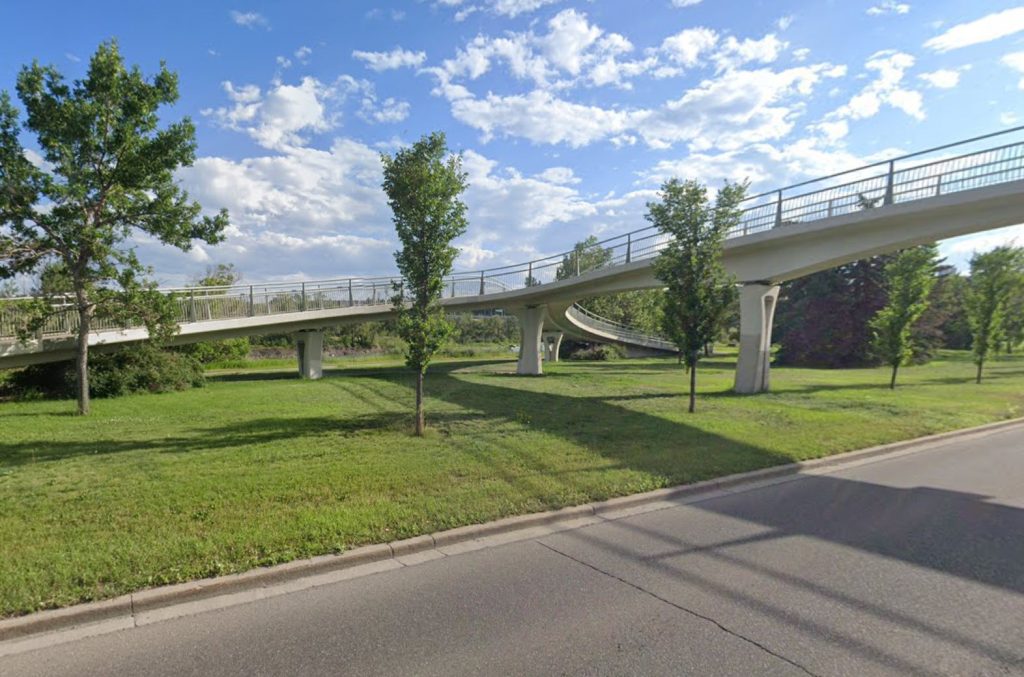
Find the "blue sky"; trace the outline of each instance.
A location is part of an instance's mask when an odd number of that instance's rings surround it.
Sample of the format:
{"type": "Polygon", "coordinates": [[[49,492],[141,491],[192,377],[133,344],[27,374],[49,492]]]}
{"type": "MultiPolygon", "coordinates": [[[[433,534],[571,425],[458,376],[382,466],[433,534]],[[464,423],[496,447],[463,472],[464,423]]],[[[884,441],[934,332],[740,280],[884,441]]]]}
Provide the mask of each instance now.
{"type": "MultiPolygon", "coordinates": [[[[10,0],[0,32],[0,88],[11,90],[18,68],[34,59],[55,64],[69,77],[80,77],[99,41],[116,37],[127,60],[151,74],[162,59],[181,76],[181,100],[163,113],[166,121],[190,115],[198,128],[199,158],[179,179],[207,209],[229,208],[233,222],[227,243],[180,254],[140,239],[140,253],[164,284],[181,284],[212,263],[234,263],[250,281],[391,273],[395,243],[381,184],[379,155],[435,129],[447,132],[450,147],[462,152],[469,179],[470,230],[461,241],[460,270],[498,266],[556,252],[591,234],[607,236],[644,226],[643,213],[661,181],[673,175],[719,184],[724,179],[750,178],[758,191],[895,155],[1024,123],[1024,7],[1013,2],[946,0],[838,0],[741,2],[724,0],[574,1],[564,0],[425,0],[421,2],[30,2],[10,0]]],[[[961,265],[971,251],[1024,235],[1024,228],[1018,227],[944,243],[943,252],[961,265]]]]}

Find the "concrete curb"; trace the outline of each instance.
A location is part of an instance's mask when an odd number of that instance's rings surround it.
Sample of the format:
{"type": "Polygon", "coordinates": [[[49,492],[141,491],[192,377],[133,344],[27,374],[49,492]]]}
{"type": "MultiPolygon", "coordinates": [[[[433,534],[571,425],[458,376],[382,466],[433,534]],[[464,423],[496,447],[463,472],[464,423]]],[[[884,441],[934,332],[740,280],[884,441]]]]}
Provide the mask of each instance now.
{"type": "Polygon", "coordinates": [[[384,544],[369,545],[336,555],[326,555],[236,574],[143,590],[106,600],[0,620],[0,643],[117,619],[126,627],[134,626],[138,614],[226,595],[235,595],[317,575],[332,573],[371,563],[395,559],[489,537],[564,523],[580,522],[581,518],[616,519],[606,515],[647,506],[657,509],[684,498],[710,498],[724,490],[734,491],[755,487],[760,482],[795,476],[804,471],[822,469],[914,450],[918,447],[975,436],[982,436],[1024,424],[1024,417],[862,449],[826,457],[756,470],[709,480],[555,510],[506,518],[482,524],[470,525],[384,544]]]}

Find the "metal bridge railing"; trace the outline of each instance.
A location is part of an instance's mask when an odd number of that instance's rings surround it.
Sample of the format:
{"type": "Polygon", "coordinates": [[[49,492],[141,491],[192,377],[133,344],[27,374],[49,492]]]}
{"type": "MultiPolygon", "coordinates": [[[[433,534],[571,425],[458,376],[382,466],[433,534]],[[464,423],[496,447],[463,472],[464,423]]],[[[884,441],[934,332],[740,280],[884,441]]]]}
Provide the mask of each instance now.
{"type": "MultiPolygon", "coordinates": [[[[883,207],[1024,179],[1024,139],[992,146],[993,138],[1024,137],[1023,126],[922,151],[755,195],[744,200],[739,224],[727,235],[732,239],[787,226],[852,213],[866,208],[883,207]]],[[[179,322],[186,323],[390,303],[396,278],[372,277],[221,287],[189,287],[164,290],[175,296],[179,322]]],[[[445,280],[445,297],[466,297],[492,294],[576,277],[591,271],[654,258],[669,240],[652,226],[603,240],[585,249],[565,252],[528,262],[479,271],[454,273],[445,280]]],[[[39,334],[43,336],[67,335],[77,330],[77,315],[68,301],[57,301],[56,312],[39,334]]],[[[21,318],[13,300],[0,300],[0,341],[15,339],[21,318]]],[[[108,320],[95,320],[94,330],[121,329],[108,320]]]]}
{"type": "Polygon", "coordinates": [[[666,337],[655,334],[650,334],[640,331],[633,327],[603,317],[575,303],[567,310],[567,314],[583,327],[600,331],[615,337],[623,342],[649,346],[662,347],[672,350],[676,349],[675,345],[666,337]]]}

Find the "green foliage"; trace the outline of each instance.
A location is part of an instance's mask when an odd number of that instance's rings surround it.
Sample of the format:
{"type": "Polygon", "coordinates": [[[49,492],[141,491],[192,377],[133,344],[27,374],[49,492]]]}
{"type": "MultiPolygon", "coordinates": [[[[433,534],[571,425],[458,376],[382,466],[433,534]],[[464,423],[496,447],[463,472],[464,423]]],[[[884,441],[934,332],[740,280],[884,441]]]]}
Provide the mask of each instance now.
{"type": "Polygon", "coordinates": [[[659,289],[640,290],[587,298],[580,301],[580,305],[599,316],[612,321],[629,326],[643,332],[656,335],[661,332],[664,300],[664,291],[659,289]]]}
{"type": "Polygon", "coordinates": [[[968,315],[972,333],[972,351],[977,368],[976,381],[981,382],[983,366],[990,352],[996,348],[1003,337],[1004,326],[1011,295],[1021,288],[1021,278],[1024,273],[1024,249],[1008,245],[1004,245],[985,253],[976,253],[970,261],[971,274],[967,303],[968,315]]]}
{"type": "Polygon", "coordinates": [[[663,303],[662,331],[677,345],[687,366],[691,371],[689,411],[694,411],[695,379],[696,367],[704,347],[718,338],[726,314],[736,297],[735,281],[720,262],[726,234],[740,221],[739,205],[745,196],[747,184],[727,183],[718,193],[714,205],[710,203],[706,187],[697,182],[672,179],[662,185],[660,201],[648,203],[647,219],[663,233],[671,238],[654,263],[655,274],[667,287],[663,303]]]}
{"type": "Polygon", "coordinates": [[[213,287],[230,286],[238,284],[242,279],[242,275],[232,263],[220,263],[213,266],[207,266],[205,273],[197,277],[193,282],[194,286],[213,287]]]}
{"type": "Polygon", "coordinates": [[[444,277],[451,272],[458,250],[450,243],[466,231],[466,205],[458,198],[466,187],[466,174],[462,171],[461,156],[449,156],[444,133],[433,133],[422,138],[411,147],[397,151],[393,157],[383,153],[384,177],[383,186],[393,213],[393,221],[402,246],[394,255],[403,282],[393,298],[399,335],[407,343],[406,362],[417,374],[416,433],[423,434],[422,388],[423,376],[432,357],[445,342],[452,330],[440,304],[444,277]]]}
{"type": "MultiPolygon", "coordinates": [[[[88,334],[94,317],[109,317],[119,321],[145,324],[156,341],[174,332],[174,303],[143,278],[147,270],[138,259],[131,241],[134,230],[141,231],[168,245],[187,250],[195,239],[218,243],[228,222],[225,210],[215,217],[201,216],[201,209],[175,181],[174,171],[195,161],[195,129],[189,118],[160,128],[157,110],[178,100],[178,77],[163,66],[152,79],[146,79],[137,67],[127,69],[115,42],[101,44],[91,59],[85,79],[67,83],[55,67],[35,63],[22,69],[17,78],[17,92],[27,112],[26,129],[35,135],[47,167],[40,170],[26,160],[18,138],[18,115],[6,93],[0,95],[0,249],[0,277],[36,272],[53,263],[61,266],[73,292],[72,304],[78,316],[78,411],[88,413],[88,334]]],[[[48,304],[40,303],[28,331],[42,325],[49,313],[48,304]]]]}
{"type": "Polygon", "coordinates": [[[585,239],[576,243],[572,251],[563,256],[563,260],[556,270],[555,279],[560,280],[567,279],[588,271],[602,268],[611,262],[613,255],[611,250],[599,246],[597,236],[590,236],[585,239]]]}
{"type": "MultiPolygon", "coordinates": [[[[194,387],[202,387],[205,383],[202,364],[195,357],[173,351],[163,350],[148,343],[124,347],[113,353],[95,355],[90,362],[90,396],[99,398],[116,397],[139,393],[157,393],[183,390],[194,387]]],[[[77,385],[75,364],[72,360],[31,366],[12,373],[6,385],[7,392],[16,399],[66,399],[75,397],[77,385]]]]}
{"type": "MultiPolygon", "coordinates": [[[[251,348],[251,343],[248,337],[215,341],[207,341],[181,346],[174,350],[189,355],[203,365],[222,363],[237,363],[246,358],[251,348]]],[[[237,284],[243,277],[234,265],[221,263],[214,266],[208,266],[206,272],[193,280],[194,286],[211,287],[225,287],[237,284]]],[[[220,292],[215,289],[206,293],[207,298],[219,296],[220,292]]]]}
{"type": "Polygon", "coordinates": [[[892,368],[890,387],[895,387],[898,366],[906,364],[913,354],[912,330],[927,308],[930,295],[935,283],[935,273],[938,262],[938,252],[935,244],[906,249],[893,257],[884,267],[884,285],[888,299],[886,305],[877,312],[869,324],[873,334],[872,345],[876,355],[892,368]]]}
{"type": "Polygon", "coordinates": [[[619,359],[625,356],[622,349],[616,346],[605,344],[594,344],[576,349],[569,353],[568,359],[575,361],[606,361],[619,359]]]}
{"type": "Polygon", "coordinates": [[[206,365],[215,363],[236,362],[243,360],[247,357],[251,349],[250,339],[244,338],[228,339],[216,341],[206,341],[177,347],[171,350],[190,356],[201,364],[206,365]]]}

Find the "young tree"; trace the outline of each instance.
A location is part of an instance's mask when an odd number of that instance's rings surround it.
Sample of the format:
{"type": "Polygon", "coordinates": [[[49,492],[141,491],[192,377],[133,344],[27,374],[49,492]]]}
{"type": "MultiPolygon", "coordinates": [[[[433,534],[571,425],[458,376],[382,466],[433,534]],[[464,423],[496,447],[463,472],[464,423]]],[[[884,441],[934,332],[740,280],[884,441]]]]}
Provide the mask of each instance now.
{"type": "Polygon", "coordinates": [[[443,289],[443,278],[451,272],[458,250],[450,243],[466,231],[466,205],[458,198],[467,185],[460,156],[449,156],[444,133],[436,132],[422,138],[411,147],[397,151],[393,157],[383,153],[384,178],[383,186],[393,213],[393,220],[402,248],[394,254],[403,281],[392,300],[398,315],[398,333],[408,344],[406,364],[416,371],[416,435],[422,435],[424,431],[423,389],[425,372],[432,357],[449,335],[452,328],[439,303],[443,289]]]}
{"type": "MultiPolygon", "coordinates": [[[[18,115],[6,93],[0,94],[0,278],[53,266],[67,279],[72,294],[70,301],[77,315],[77,384],[78,414],[89,412],[88,353],[89,332],[95,318],[106,317],[145,322],[154,337],[170,333],[174,327],[170,301],[142,278],[147,270],[139,261],[130,240],[136,228],[184,251],[196,240],[218,243],[229,220],[225,210],[215,217],[201,217],[201,208],[174,181],[175,169],[193,164],[196,148],[194,127],[188,118],[160,129],[157,110],[178,100],[177,76],[163,65],[153,79],[146,79],[137,67],[127,69],[115,42],[101,44],[91,60],[85,79],[67,83],[55,67],[35,64],[23,68],[17,77],[17,92],[27,112],[26,129],[35,134],[45,163],[41,169],[30,163],[18,140],[18,115]]],[[[35,327],[43,321],[50,304],[43,298],[35,307],[35,327]]]]}
{"type": "Polygon", "coordinates": [[[884,286],[887,293],[887,302],[869,322],[873,335],[872,343],[875,354],[891,367],[890,389],[895,389],[898,368],[909,360],[913,354],[912,329],[928,307],[928,300],[936,279],[935,274],[938,263],[938,254],[936,245],[927,245],[904,250],[887,263],[884,269],[884,286]]]}
{"type": "Polygon", "coordinates": [[[990,351],[997,347],[1002,336],[1004,319],[1010,296],[1019,285],[1024,265],[1024,250],[1010,245],[1004,245],[985,253],[977,253],[971,258],[970,265],[971,274],[967,300],[967,309],[972,335],[972,351],[977,368],[976,383],[981,382],[984,363],[990,351]]]}
{"type": "Polygon", "coordinates": [[[706,187],[697,182],[672,179],[662,185],[659,201],[648,203],[647,219],[671,239],[654,262],[655,273],[668,289],[664,297],[663,330],[675,343],[690,374],[689,412],[695,412],[696,369],[703,348],[717,337],[725,314],[736,295],[735,282],[722,265],[721,258],[726,235],[740,221],[739,205],[746,193],[747,183],[727,183],[718,193],[714,206],[710,203],[706,187]]]}

